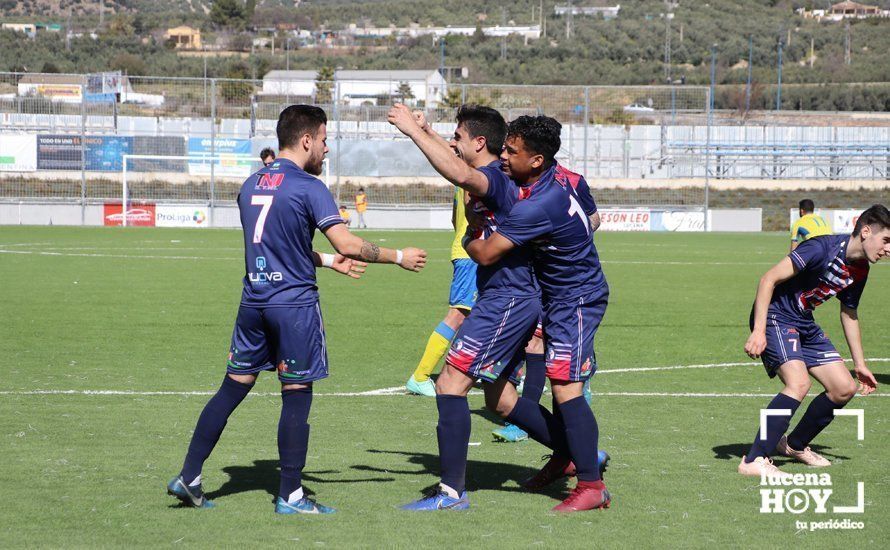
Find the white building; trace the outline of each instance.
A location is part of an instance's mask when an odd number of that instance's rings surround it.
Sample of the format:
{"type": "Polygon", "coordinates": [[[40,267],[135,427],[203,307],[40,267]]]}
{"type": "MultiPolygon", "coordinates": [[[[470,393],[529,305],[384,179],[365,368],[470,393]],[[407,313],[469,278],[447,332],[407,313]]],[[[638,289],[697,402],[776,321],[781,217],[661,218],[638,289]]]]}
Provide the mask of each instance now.
{"type": "Polygon", "coordinates": [[[621,6],[619,5],[608,7],[576,6],[562,5],[556,5],[554,8],[554,14],[560,16],[571,14],[573,15],[590,16],[601,15],[605,19],[613,19],[618,17],[621,6]]]}
{"type": "MultiPolygon", "coordinates": [[[[355,24],[351,24],[342,32],[358,38],[379,38],[391,36],[400,37],[409,37],[413,38],[425,36],[430,36],[436,39],[450,35],[473,36],[477,30],[476,26],[447,27],[436,27],[430,26],[424,27],[414,24],[408,27],[360,27],[355,24]]],[[[509,25],[507,26],[498,26],[480,27],[481,32],[486,36],[499,37],[513,35],[518,35],[527,40],[532,39],[539,39],[541,35],[541,25],[522,26],[509,25]]]]}
{"type": "MultiPolygon", "coordinates": [[[[447,83],[437,69],[423,70],[339,70],[335,72],[332,94],[339,99],[342,105],[359,106],[366,103],[376,104],[378,98],[397,98],[402,84],[408,84],[414,99],[408,101],[421,102],[433,108],[444,99],[447,89],[447,83]]],[[[288,71],[274,70],[264,75],[261,95],[298,96],[314,98],[317,75],[317,71],[288,71]]]]}

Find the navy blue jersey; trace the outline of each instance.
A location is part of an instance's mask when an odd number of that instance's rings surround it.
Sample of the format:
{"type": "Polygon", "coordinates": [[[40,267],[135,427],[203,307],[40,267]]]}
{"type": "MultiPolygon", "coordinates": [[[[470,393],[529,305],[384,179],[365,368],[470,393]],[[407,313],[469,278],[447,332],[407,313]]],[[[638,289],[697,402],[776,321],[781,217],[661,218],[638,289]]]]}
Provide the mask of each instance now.
{"type": "Polygon", "coordinates": [[[280,159],[249,177],[242,186],[238,198],[241,222],[244,236],[246,272],[243,283],[242,305],[256,307],[279,307],[311,304],[318,299],[312,241],[316,228],[323,230],[337,223],[343,223],[334,200],[324,183],[310,175],[290,160],[280,159]]]}
{"type": "Polygon", "coordinates": [[[850,263],[845,258],[850,235],[829,235],[811,238],[798,246],[789,256],[798,272],[794,277],[777,286],[773,293],[768,312],[785,319],[792,320],[804,318],[812,318],[812,311],[832,296],[836,296],[841,303],[852,309],[857,309],[868,275],[869,265],[865,259],[850,263]]]}
{"type": "MultiPolygon", "coordinates": [[[[477,288],[480,294],[492,294],[521,297],[536,296],[541,293],[533,273],[531,251],[527,246],[511,250],[493,266],[477,266],[477,288]]],[[[489,183],[488,190],[484,197],[474,199],[472,206],[475,212],[486,219],[484,232],[476,237],[488,238],[508,216],[519,198],[519,187],[502,171],[499,160],[478,169],[486,176],[489,183]]]]}
{"type": "Polygon", "coordinates": [[[517,246],[529,244],[533,247],[533,259],[534,271],[542,291],[542,298],[545,304],[552,301],[563,301],[605,293],[608,289],[601,267],[589,225],[588,215],[596,212],[596,206],[582,177],[554,164],[534,184],[520,189],[519,200],[507,217],[498,228],[498,232],[517,246]]]}

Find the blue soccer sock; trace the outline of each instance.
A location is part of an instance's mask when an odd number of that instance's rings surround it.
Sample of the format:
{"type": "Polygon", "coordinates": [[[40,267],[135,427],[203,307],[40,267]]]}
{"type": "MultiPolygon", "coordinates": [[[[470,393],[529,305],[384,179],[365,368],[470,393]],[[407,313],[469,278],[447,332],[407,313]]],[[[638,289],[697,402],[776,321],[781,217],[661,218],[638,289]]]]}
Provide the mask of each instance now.
{"type": "Polygon", "coordinates": [[[441,482],[454,490],[459,494],[463,493],[465,489],[465,484],[467,453],[471,429],[471,416],[466,396],[450,395],[437,395],[436,399],[439,417],[437,428],[438,443],[440,456],[441,482]]]}
{"type": "Polygon", "coordinates": [[[209,456],[219,439],[227,423],[227,419],[248,394],[254,384],[242,384],[225,375],[224,380],[217,392],[206,404],[199,418],[192,437],[182,469],[181,475],[186,484],[192,484],[200,476],[203,464],[209,456]]]}
{"type": "Polygon", "coordinates": [[[526,368],[525,379],[523,387],[522,397],[529,399],[535,403],[539,402],[543,393],[546,377],[546,367],[544,354],[532,354],[530,353],[526,355],[526,368]]]}
{"type": "Polygon", "coordinates": [[[307,422],[313,396],[312,387],[300,389],[282,391],[282,406],[278,430],[278,444],[281,470],[279,496],[286,501],[290,501],[290,496],[302,486],[302,471],[305,465],[308,448],[310,427],[307,422]]]}
{"type": "Polygon", "coordinates": [[[846,404],[836,404],[828,398],[827,393],[823,392],[813,399],[798,424],[787,437],[787,443],[793,450],[803,451],[810,443],[834,418],[834,411],[843,408],[846,404]]]}
{"type": "Polygon", "coordinates": [[[750,463],[758,457],[770,457],[775,451],[776,445],[789,426],[791,418],[799,406],[801,402],[793,398],[782,393],[778,393],[773,399],[766,408],[771,409],[791,409],[791,415],[773,416],[768,416],[766,420],[766,427],[767,431],[765,440],[760,438],[760,432],[759,428],[753,444],[745,459],[746,462],[750,463]]]}
{"type": "Polygon", "coordinates": [[[598,446],[598,426],[593,412],[583,396],[579,396],[559,405],[566,428],[566,438],[577,473],[578,481],[596,481],[600,480],[597,456],[598,446]]]}
{"type": "Polygon", "coordinates": [[[518,401],[506,418],[507,422],[514,424],[526,431],[532,439],[553,450],[555,454],[566,457],[570,456],[568,445],[565,434],[565,427],[561,420],[541,405],[523,395],[518,401]]]}

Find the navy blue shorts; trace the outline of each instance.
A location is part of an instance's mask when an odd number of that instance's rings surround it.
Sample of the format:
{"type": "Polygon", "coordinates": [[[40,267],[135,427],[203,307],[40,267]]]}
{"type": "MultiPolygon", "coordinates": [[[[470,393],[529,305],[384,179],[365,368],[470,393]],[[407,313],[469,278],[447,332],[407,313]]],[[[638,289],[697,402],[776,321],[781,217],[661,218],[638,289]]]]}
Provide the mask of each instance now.
{"type": "Polygon", "coordinates": [[[761,355],[761,359],[770,378],[776,377],[779,366],[789,361],[796,360],[801,361],[809,368],[843,361],[842,357],[833,344],[814,320],[810,319],[801,319],[793,323],[768,315],[765,334],[767,343],[765,350],[761,355]]]}
{"type": "Polygon", "coordinates": [[[264,370],[277,370],[279,379],[283,383],[308,383],[328,377],[328,366],[324,328],[319,303],[304,306],[259,308],[239,306],[227,363],[227,373],[232,374],[254,374],[264,370]]]}
{"type": "Polygon", "coordinates": [[[515,384],[519,382],[519,374],[518,369],[525,357],[524,349],[534,333],[541,311],[540,300],[536,297],[521,297],[487,296],[483,295],[476,304],[471,313],[464,321],[456,334],[446,358],[447,364],[475,378],[490,382],[494,381],[501,377],[507,377],[515,384]]]}
{"type": "Polygon", "coordinates": [[[585,381],[593,375],[597,368],[594,347],[594,337],[605,313],[608,301],[608,292],[577,299],[570,302],[557,302],[548,304],[544,311],[543,322],[544,343],[546,358],[547,377],[552,380],[572,382],[585,381]]]}
{"type": "Polygon", "coordinates": [[[453,275],[449,295],[449,306],[452,308],[471,310],[474,306],[477,299],[476,274],[477,265],[472,259],[458,259],[452,260],[453,268],[453,275]]]}

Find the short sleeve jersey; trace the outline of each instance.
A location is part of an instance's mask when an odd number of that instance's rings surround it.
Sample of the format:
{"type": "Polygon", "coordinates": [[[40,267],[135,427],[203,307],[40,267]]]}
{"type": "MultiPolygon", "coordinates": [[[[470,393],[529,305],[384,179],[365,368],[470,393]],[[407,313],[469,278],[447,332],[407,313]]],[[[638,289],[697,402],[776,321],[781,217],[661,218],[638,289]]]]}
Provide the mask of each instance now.
{"type": "Polygon", "coordinates": [[[540,285],[544,304],[554,301],[565,301],[609,292],[589,225],[588,214],[596,211],[596,206],[582,177],[554,164],[536,183],[520,189],[518,201],[506,219],[498,228],[498,232],[517,246],[532,245],[534,271],[540,285]]]}
{"type": "Polygon", "coordinates": [[[811,311],[835,295],[842,304],[852,309],[857,309],[868,275],[869,267],[867,260],[852,262],[846,261],[846,252],[851,235],[829,235],[808,239],[788,255],[798,272],[795,276],[776,287],[773,294],[768,312],[790,320],[813,316],[811,311]]]}
{"type": "MultiPolygon", "coordinates": [[[[521,297],[536,296],[541,293],[533,273],[531,251],[529,247],[520,247],[512,250],[493,266],[477,266],[477,287],[481,295],[504,295],[521,297]]],[[[476,237],[487,238],[498,229],[500,223],[505,221],[518,200],[520,188],[500,169],[500,160],[478,169],[486,176],[489,183],[487,194],[479,199],[474,197],[472,203],[474,211],[485,218],[486,222],[483,234],[476,237]]]]}
{"type": "Polygon", "coordinates": [[[243,282],[242,305],[256,307],[281,307],[311,304],[318,299],[312,242],[316,228],[322,230],[339,223],[343,223],[334,200],[325,184],[289,160],[279,158],[272,164],[252,175],[243,183],[238,198],[238,203],[245,244],[245,276],[243,282]]]}
{"type": "Polygon", "coordinates": [[[813,237],[831,234],[831,229],[825,220],[820,216],[813,214],[806,214],[800,218],[792,225],[791,232],[791,240],[797,242],[801,242],[813,237]]]}
{"type": "Polygon", "coordinates": [[[460,188],[455,187],[453,203],[454,231],[454,235],[451,248],[451,260],[464,259],[470,258],[462,246],[462,240],[466,232],[468,223],[465,214],[465,209],[466,191],[460,188]]]}

